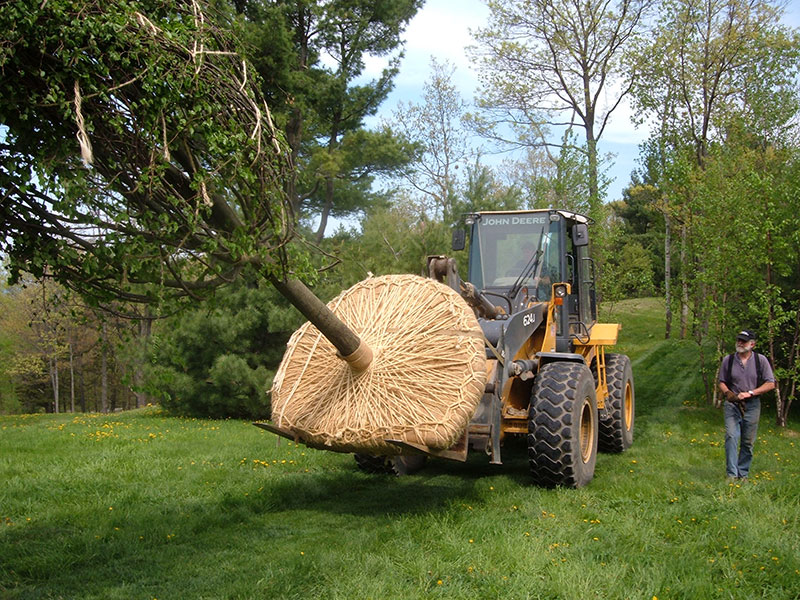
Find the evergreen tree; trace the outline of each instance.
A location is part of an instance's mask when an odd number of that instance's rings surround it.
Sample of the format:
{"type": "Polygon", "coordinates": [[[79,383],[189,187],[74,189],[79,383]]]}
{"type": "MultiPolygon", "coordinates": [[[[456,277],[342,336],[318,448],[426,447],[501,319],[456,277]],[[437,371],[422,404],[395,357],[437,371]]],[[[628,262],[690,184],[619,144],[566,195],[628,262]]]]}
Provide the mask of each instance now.
{"type": "Polygon", "coordinates": [[[241,281],[220,290],[207,303],[193,310],[189,310],[156,327],[148,366],[145,373],[146,389],[168,410],[177,414],[196,416],[249,418],[256,419],[269,417],[269,390],[276,369],[283,355],[290,334],[301,322],[300,314],[293,310],[281,308],[278,294],[273,287],[263,283],[241,281]]]}
{"type": "Polygon", "coordinates": [[[371,188],[375,175],[397,173],[411,158],[414,148],[387,128],[369,130],[364,127],[364,118],[374,115],[391,90],[401,57],[402,34],[408,22],[420,8],[422,0],[350,0],[335,2],[300,0],[235,0],[234,5],[245,21],[249,40],[253,49],[250,54],[263,80],[264,96],[269,99],[275,121],[285,133],[295,169],[288,174],[287,190],[294,212],[310,226],[317,219],[315,237],[318,243],[323,237],[330,217],[345,217],[365,210],[382,199],[371,188]],[[387,59],[387,65],[377,79],[364,81],[365,59],[379,57],[387,59]]]}

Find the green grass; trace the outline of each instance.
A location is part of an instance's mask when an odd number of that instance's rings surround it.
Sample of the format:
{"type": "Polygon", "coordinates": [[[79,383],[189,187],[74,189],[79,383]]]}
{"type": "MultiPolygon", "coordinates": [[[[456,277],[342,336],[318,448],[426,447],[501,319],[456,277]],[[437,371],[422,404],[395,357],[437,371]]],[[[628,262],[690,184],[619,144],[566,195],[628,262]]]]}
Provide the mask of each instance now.
{"type": "Polygon", "coordinates": [[[726,485],[721,413],[703,406],[693,343],[663,340],[662,306],[650,299],[616,304],[603,320],[623,322],[619,348],[633,359],[637,398],[636,441],[628,453],[599,456],[594,482],[581,490],[544,490],[529,484],[523,444],[508,445],[503,466],[490,466],[485,456],[473,455],[466,464],[436,461],[418,474],[403,478],[370,477],[357,471],[351,457],[287,444],[245,422],[166,418],[156,408],[115,415],[53,415],[0,417],[0,598],[170,599],[175,598],[467,599],[584,598],[794,598],[800,596],[800,484],[795,433],[773,429],[774,409],[764,411],[750,485],[726,485]]]}

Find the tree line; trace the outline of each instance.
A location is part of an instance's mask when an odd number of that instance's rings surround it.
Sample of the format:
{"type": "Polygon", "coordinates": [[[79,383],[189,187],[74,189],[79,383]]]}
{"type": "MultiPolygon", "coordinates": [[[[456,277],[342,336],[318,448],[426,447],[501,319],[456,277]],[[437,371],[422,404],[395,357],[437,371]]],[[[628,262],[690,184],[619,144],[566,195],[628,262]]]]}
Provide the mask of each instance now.
{"type": "Polygon", "coordinates": [[[376,128],[363,125],[385,101],[399,68],[404,28],[421,7],[420,0],[235,0],[210,6],[175,0],[106,6],[86,0],[53,0],[45,5],[10,2],[0,8],[5,40],[0,60],[5,77],[0,99],[3,249],[12,286],[4,291],[3,351],[10,358],[2,374],[2,410],[72,407],[82,385],[104,400],[85,406],[102,410],[155,401],[184,414],[265,416],[271,377],[286,340],[301,319],[270,284],[292,276],[304,280],[325,300],[371,273],[421,272],[425,255],[447,253],[450,233],[462,213],[477,210],[559,207],[586,213],[595,221],[593,239],[601,297],[605,300],[664,294],[666,337],[694,338],[702,360],[707,399],[714,403],[716,368],[739,327],[755,328],[779,378],[777,422],[785,425],[800,373],[800,262],[798,233],[798,31],[783,25],[781,4],[764,0],[568,1],[491,0],[489,21],[474,33],[470,55],[481,79],[474,106],[459,95],[452,81],[453,66],[434,59],[420,100],[402,104],[376,128]],[[622,198],[605,203],[609,158],[599,152],[609,120],[624,101],[651,132],[622,198]],[[387,66],[376,80],[364,80],[365,59],[384,56],[387,66]],[[488,165],[483,151],[521,150],[501,165],[488,165]],[[331,218],[360,220],[361,226],[330,231],[331,218]],[[483,149],[466,141],[479,135],[483,149]]]}

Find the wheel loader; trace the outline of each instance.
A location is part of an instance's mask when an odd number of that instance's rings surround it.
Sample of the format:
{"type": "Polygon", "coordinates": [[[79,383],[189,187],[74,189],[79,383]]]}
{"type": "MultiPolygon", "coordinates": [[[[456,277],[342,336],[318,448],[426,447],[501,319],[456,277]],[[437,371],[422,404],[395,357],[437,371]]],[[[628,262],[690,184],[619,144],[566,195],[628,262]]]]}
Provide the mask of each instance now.
{"type": "MultiPolygon", "coordinates": [[[[481,212],[465,215],[464,222],[469,229],[467,279],[460,278],[455,259],[445,256],[429,256],[426,275],[452,288],[454,298],[465,301],[464,310],[474,312],[485,348],[477,347],[479,363],[485,354],[487,382],[477,389],[477,406],[469,423],[452,446],[438,449],[400,439],[384,439],[391,451],[383,455],[355,454],[357,465],[364,471],[403,474],[417,470],[429,456],[464,461],[471,450],[487,453],[491,464],[502,464],[503,443],[513,438],[525,438],[530,471],[535,483],[545,486],[581,487],[593,478],[597,451],[622,452],[633,443],[635,397],[631,363],[626,355],[605,352],[606,347],[616,344],[620,325],[597,323],[594,263],[589,254],[588,217],[564,210],[535,210],[527,211],[481,212]]],[[[337,356],[361,373],[371,363],[373,350],[297,280],[275,284],[338,350],[337,356]]],[[[297,429],[274,423],[256,423],[260,427],[287,438],[302,441],[297,429]]],[[[467,231],[462,226],[453,232],[453,251],[467,249],[467,231]]]]}
{"type": "MultiPolygon", "coordinates": [[[[530,472],[537,485],[579,487],[593,479],[597,451],[622,452],[633,443],[635,401],[632,368],[627,355],[606,352],[606,347],[616,344],[620,325],[597,322],[595,267],[589,254],[588,217],[562,210],[536,210],[532,211],[482,212],[466,215],[464,221],[469,230],[468,271],[466,280],[460,279],[455,260],[446,256],[428,256],[428,275],[458,291],[474,310],[485,336],[488,379],[483,397],[463,437],[452,448],[439,452],[397,441],[404,453],[392,457],[355,454],[359,467],[366,471],[402,474],[418,469],[427,455],[463,461],[471,449],[487,453],[492,464],[501,464],[504,441],[512,437],[526,437],[530,472]]],[[[453,251],[460,251],[466,248],[466,229],[454,230],[453,251]]]]}

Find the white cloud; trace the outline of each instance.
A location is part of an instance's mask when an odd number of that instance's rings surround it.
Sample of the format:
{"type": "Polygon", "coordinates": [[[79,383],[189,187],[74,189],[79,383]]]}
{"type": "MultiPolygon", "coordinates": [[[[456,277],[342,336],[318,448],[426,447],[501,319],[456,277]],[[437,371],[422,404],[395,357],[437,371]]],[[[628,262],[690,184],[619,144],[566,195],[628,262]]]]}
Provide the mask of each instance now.
{"type": "Polygon", "coordinates": [[[469,31],[485,24],[488,14],[488,8],[479,0],[428,0],[421,10],[410,23],[405,33],[405,53],[400,73],[395,82],[398,96],[405,100],[417,100],[421,95],[422,85],[428,77],[431,57],[435,58],[440,62],[448,62],[456,67],[454,81],[466,99],[472,98],[477,81],[467,57],[465,48],[474,42],[469,31]],[[414,97],[414,90],[418,90],[418,94],[414,97]]]}
{"type": "Polygon", "coordinates": [[[474,29],[484,24],[488,16],[488,8],[479,0],[432,0],[427,3],[410,24],[406,32],[408,55],[413,58],[426,57],[433,55],[442,60],[446,59],[460,67],[468,67],[469,63],[465,55],[465,47],[473,43],[469,30],[474,29]]]}

